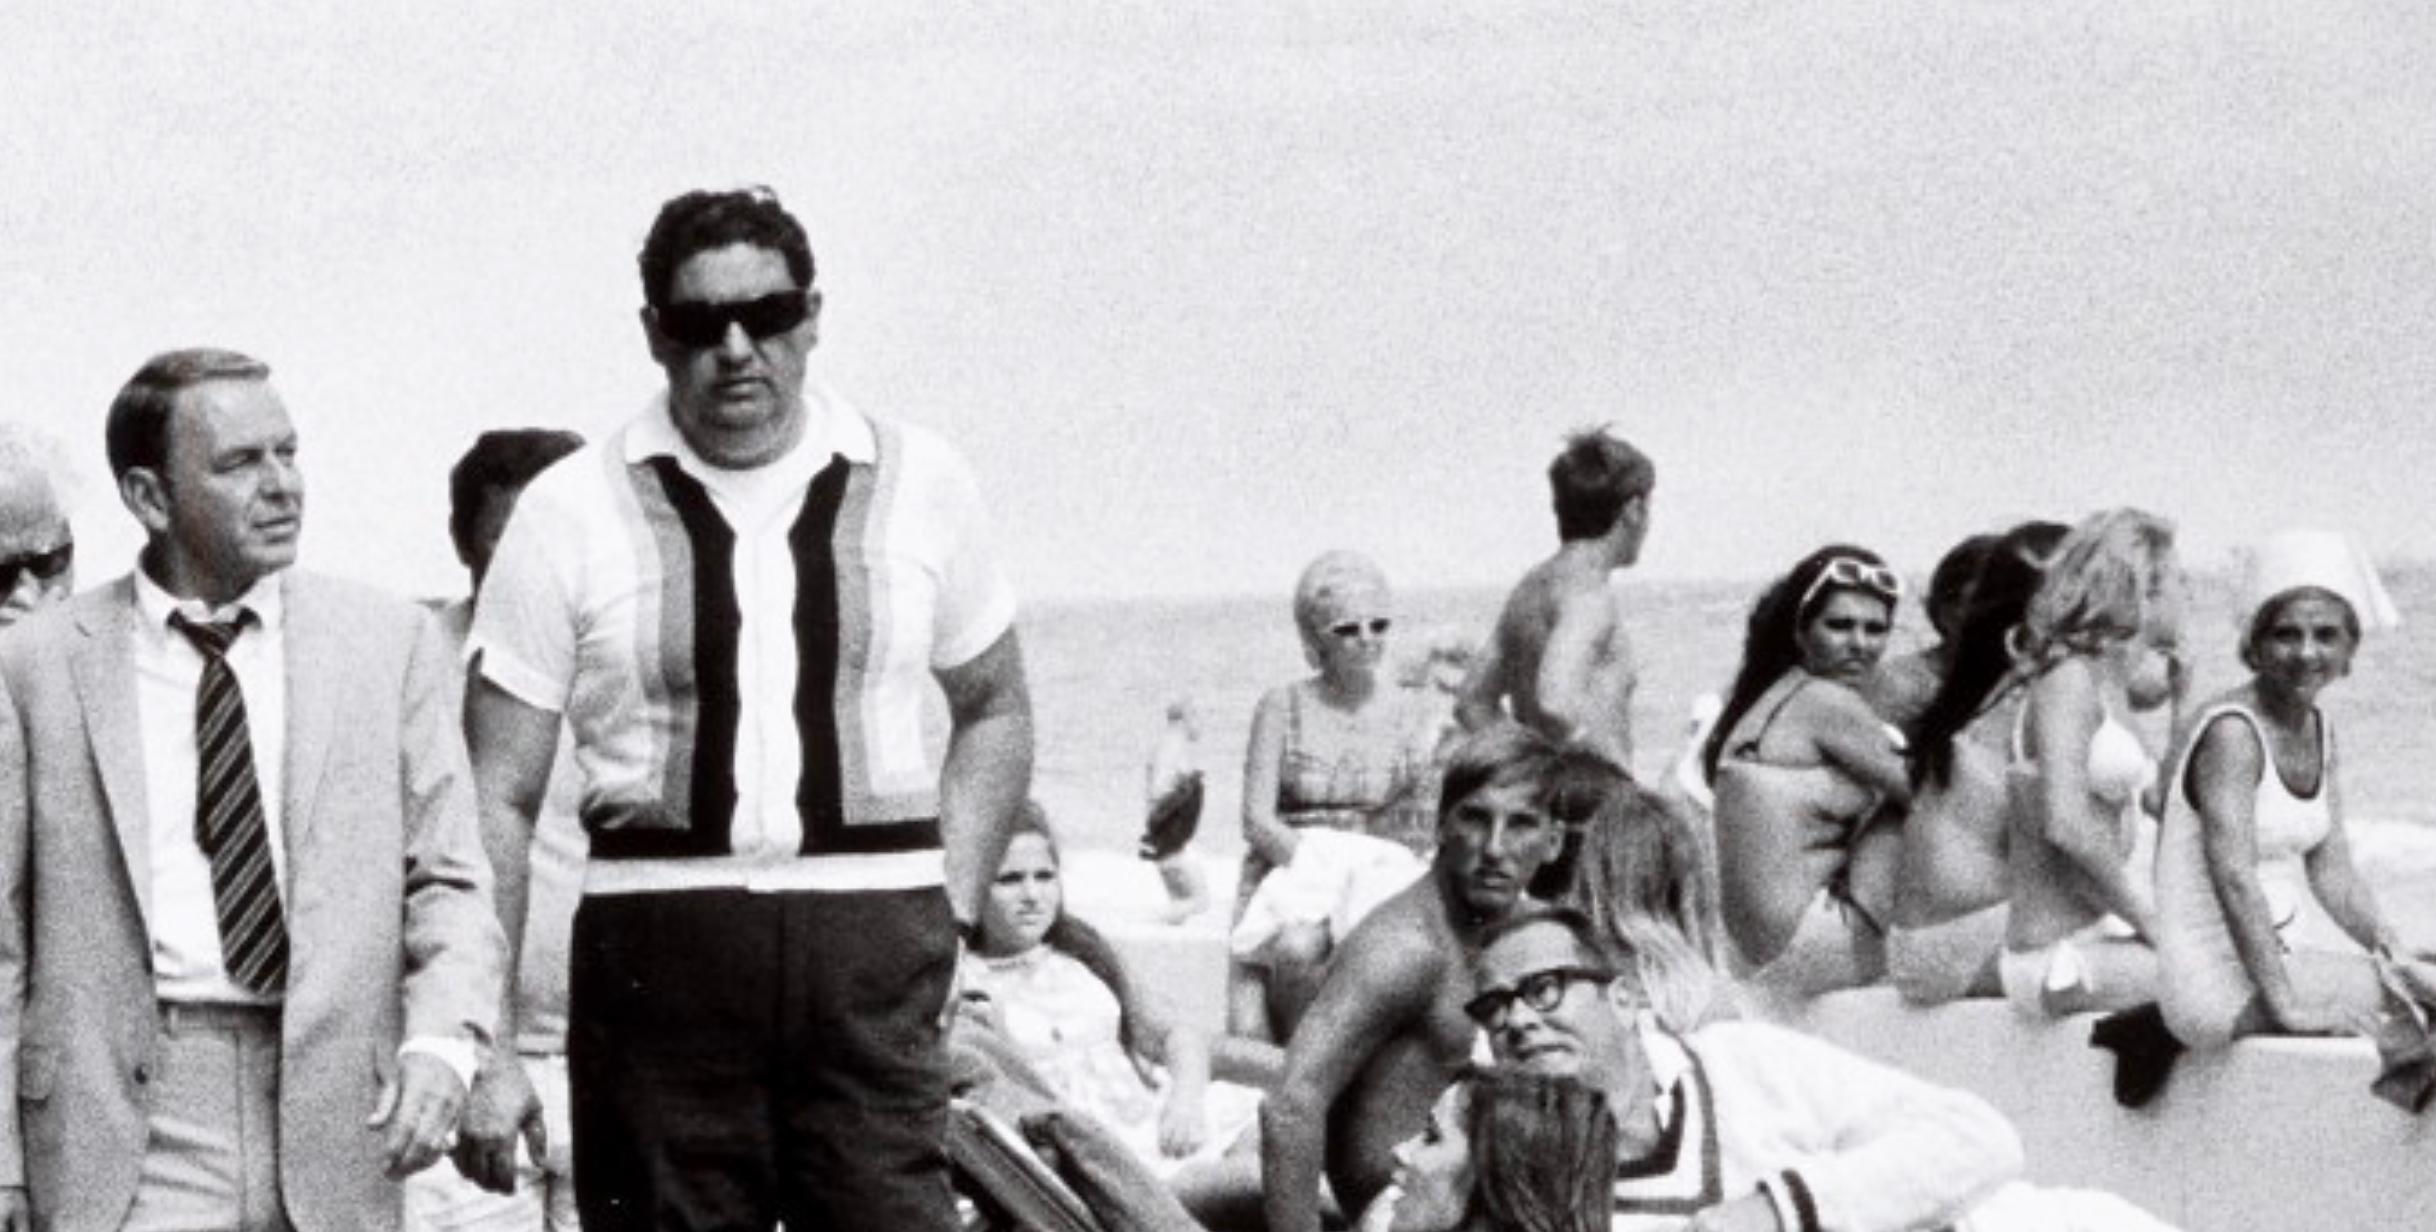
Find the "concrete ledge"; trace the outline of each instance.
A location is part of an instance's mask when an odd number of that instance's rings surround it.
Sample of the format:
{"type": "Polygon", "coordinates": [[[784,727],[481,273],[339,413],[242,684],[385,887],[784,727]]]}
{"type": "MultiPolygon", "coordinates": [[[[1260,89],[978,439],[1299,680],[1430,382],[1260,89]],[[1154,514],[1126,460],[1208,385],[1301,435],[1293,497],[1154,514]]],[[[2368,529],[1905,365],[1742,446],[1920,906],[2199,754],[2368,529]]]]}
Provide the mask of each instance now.
{"type": "Polygon", "coordinates": [[[1979,1093],[2011,1118],[2021,1132],[2033,1181],[2110,1189],[2190,1232],[2307,1228],[2317,1232],[2376,1232],[2436,1226],[2436,1113],[2415,1118],[2367,1093],[2378,1066],[2373,1048],[2359,1040],[2248,1039],[2218,1053],[2183,1056],[2164,1095],[2138,1112],[2118,1108],[2111,1096],[2113,1054],[2088,1046],[2092,1016],[2034,1023],[2000,1002],[1974,1001],[1920,1010],[1882,987],[1832,994],[1810,1003],[1790,1024],[1923,1077],[1979,1093]]]}

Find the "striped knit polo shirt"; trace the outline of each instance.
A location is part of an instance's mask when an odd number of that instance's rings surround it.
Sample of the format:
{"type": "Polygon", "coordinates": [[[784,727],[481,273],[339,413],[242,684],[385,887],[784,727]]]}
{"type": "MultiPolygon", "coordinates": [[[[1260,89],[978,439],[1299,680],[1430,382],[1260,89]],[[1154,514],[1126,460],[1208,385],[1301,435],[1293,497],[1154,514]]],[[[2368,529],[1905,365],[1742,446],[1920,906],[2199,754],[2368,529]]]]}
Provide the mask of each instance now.
{"type": "Polygon", "coordinates": [[[518,700],[565,716],[583,783],[581,815],[592,842],[587,894],[736,887],[757,890],[891,889],[939,884],[943,876],[937,804],[938,762],[924,733],[933,672],[971,661],[1012,627],[1015,599],[992,555],[987,521],[970,469],[941,439],[913,427],[871,421],[826,389],[807,387],[805,439],[781,459],[746,472],[705,465],[678,436],[663,399],[617,432],[556,464],[525,489],[486,576],[469,646],[486,678],[518,700]]]}

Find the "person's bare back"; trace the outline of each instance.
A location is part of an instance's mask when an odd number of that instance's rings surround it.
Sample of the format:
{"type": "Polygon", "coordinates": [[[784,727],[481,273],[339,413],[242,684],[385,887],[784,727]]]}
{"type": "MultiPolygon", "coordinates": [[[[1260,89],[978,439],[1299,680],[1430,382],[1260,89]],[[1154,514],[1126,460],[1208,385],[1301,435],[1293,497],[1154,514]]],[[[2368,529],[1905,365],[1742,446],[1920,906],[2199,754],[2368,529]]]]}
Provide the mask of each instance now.
{"type": "Polygon", "coordinates": [[[1557,741],[1589,746],[1628,768],[1633,748],[1630,707],[1637,680],[1637,663],[1605,561],[1570,545],[1528,571],[1509,595],[1488,648],[1464,688],[1459,710],[1467,729],[1491,720],[1503,704],[1518,719],[1557,741]]]}

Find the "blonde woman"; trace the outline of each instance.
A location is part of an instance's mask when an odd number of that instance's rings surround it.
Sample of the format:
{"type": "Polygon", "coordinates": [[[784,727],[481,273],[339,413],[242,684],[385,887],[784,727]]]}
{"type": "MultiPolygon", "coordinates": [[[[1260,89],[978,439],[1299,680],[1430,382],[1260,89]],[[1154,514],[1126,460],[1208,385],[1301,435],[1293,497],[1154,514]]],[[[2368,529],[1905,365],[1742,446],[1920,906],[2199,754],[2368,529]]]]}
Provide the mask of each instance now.
{"type": "MultiPolygon", "coordinates": [[[[1246,849],[1235,912],[1239,916],[1263,876],[1292,862],[1306,827],[1328,827],[1392,839],[1424,853],[1434,840],[1435,821],[1422,798],[1434,736],[1413,691],[1399,687],[1384,667],[1395,611],[1384,572],[1360,552],[1331,551],[1310,562],[1298,581],[1291,610],[1304,653],[1314,675],[1270,689],[1255,710],[1246,758],[1241,812],[1246,849]]],[[[1283,1042],[1311,1000],[1333,941],[1323,923],[1285,930],[1267,944],[1259,962],[1238,962],[1230,977],[1229,1030],[1235,1036],[1283,1042]]]]}
{"type": "Polygon", "coordinates": [[[2006,860],[2010,910],[1999,977],[2014,1008],[2032,1017],[2124,1008],[2155,1001],[2157,973],[2152,896],[2130,869],[2141,802],[2156,776],[2155,758],[2132,725],[2132,715],[2178,698],[2185,678],[2177,655],[2188,591],[2168,522],[2138,510],[2118,509],[2090,517],[2064,538],[2022,622],[2017,655],[2031,677],[2028,699],[2015,733],[2008,776],[2015,802],[2006,860]]]}

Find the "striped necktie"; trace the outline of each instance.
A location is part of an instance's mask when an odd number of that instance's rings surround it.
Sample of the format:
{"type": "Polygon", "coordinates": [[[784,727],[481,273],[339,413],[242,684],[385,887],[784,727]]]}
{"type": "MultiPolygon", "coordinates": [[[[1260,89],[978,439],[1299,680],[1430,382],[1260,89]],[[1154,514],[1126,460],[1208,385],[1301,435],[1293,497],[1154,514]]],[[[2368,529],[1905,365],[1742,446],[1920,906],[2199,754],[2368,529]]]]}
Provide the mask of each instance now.
{"type": "Polygon", "coordinates": [[[225,967],[235,984],[259,995],[276,996],[284,989],[288,959],[287,940],[242,693],[225,656],[253,613],[244,612],[225,623],[196,623],[174,613],[169,623],[192,642],[204,660],[196,701],[198,769],[195,840],[208,857],[225,967]]]}

